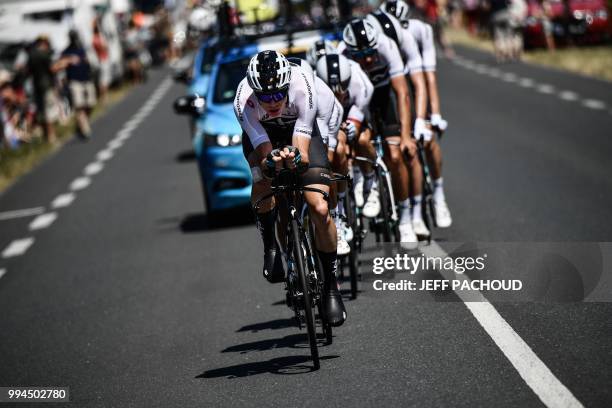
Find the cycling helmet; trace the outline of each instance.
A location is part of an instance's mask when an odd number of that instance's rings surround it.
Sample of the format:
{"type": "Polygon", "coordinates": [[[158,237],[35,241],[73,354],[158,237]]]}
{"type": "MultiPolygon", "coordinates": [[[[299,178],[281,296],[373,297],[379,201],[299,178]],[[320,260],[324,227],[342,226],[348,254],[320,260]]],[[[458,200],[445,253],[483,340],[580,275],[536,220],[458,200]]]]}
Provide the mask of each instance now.
{"type": "Polygon", "coordinates": [[[326,40],[317,40],[314,44],[308,51],[306,56],[309,64],[314,67],[316,65],[319,58],[327,54],[337,53],[335,48],[330,41],[326,40]]]}
{"type": "Polygon", "coordinates": [[[381,4],[380,8],[387,12],[395,17],[403,23],[408,21],[409,17],[410,10],[410,6],[403,0],[388,0],[381,4]]]}
{"type": "Polygon", "coordinates": [[[250,59],[247,69],[247,81],[255,93],[271,93],[288,89],[291,78],[291,67],[288,61],[281,53],[271,50],[266,50],[259,53],[250,59]]]}
{"type": "Polygon", "coordinates": [[[310,77],[314,78],[315,73],[314,73],[313,69],[309,63],[302,59],[295,57],[290,57],[286,59],[293,65],[295,65],[301,67],[310,77]]]}
{"type": "Polygon", "coordinates": [[[365,19],[356,19],[351,20],[346,26],[343,31],[343,39],[350,50],[359,50],[375,48],[378,43],[378,33],[372,24],[365,19]]]}
{"type": "Polygon", "coordinates": [[[376,28],[379,33],[384,33],[388,37],[392,39],[398,46],[401,50],[402,41],[402,37],[401,32],[402,28],[399,22],[396,18],[385,12],[380,10],[377,10],[367,16],[367,20],[376,28]]]}
{"type": "Polygon", "coordinates": [[[318,60],[316,68],[317,75],[331,88],[334,93],[346,92],[348,88],[352,73],[350,64],[348,59],[342,55],[336,54],[328,54],[318,60]]]}

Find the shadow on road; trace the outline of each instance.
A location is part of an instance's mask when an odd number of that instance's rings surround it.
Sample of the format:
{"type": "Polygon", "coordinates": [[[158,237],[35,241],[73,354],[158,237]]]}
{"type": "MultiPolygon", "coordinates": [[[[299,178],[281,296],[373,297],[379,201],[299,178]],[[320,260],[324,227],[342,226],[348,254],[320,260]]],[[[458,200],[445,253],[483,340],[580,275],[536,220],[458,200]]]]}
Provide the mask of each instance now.
{"type": "Polygon", "coordinates": [[[194,151],[190,149],[191,150],[186,150],[181,152],[177,154],[175,160],[180,163],[187,163],[195,161],[196,157],[195,153],[194,151]]]}
{"type": "Polygon", "coordinates": [[[223,350],[222,353],[237,352],[244,354],[255,351],[264,351],[282,348],[287,348],[308,349],[309,347],[305,333],[295,333],[297,334],[288,335],[284,337],[280,338],[263,340],[241,344],[229,347],[223,350]]]}
{"type": "Polygon", "coordinates": [[[282,329],[296,326],[296,322],[294,318],[288,318],[286,319],[278,319],[269,321],[245,326],[236,331],[239,332],[257,332],[263,330],[271,330],[282,329]]]}
{"type": "MultiPolygon", "coordinates": [[[[216,369],[206,371],[194,378],[216,378],[225,377],[229,379],[244,377],[260,374],[268,373],[286,375],[304,374],[315,370],[310,363],[310,356],[288,356],[284,357],[274,358],[267,361],[255,362],[237,365],[216,369]]],[[[323,356],[319,359],[324,360],[338,358],[338,356],[323,356]]]]}
{"type": "Polygon", "coordinates": [[[212,216],[206,213],[188,214],[180,221],[180,228],[183,233],[192,233],[236,227],[246,226],[254,223],[254,219],[251,211],[247,208],[243,208],[239,209],[234,209],[216,213],[212,216]]]}

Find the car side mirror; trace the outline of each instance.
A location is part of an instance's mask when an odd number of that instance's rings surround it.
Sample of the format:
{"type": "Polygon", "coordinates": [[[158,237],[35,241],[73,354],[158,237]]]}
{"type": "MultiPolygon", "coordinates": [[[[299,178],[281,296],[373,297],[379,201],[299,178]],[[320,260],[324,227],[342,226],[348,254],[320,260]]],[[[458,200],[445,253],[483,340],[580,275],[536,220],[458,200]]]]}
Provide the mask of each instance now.
{"type": "Polygon", "coordinates": [[[204,111],[206,106],[206,102],[205,98],[196,94],[197,95],[192,95],[182,96],[176,99],[173,105],[174,110],[176,114],[183,115],[188,115],[197,116],[201,115],[204,111]]]}

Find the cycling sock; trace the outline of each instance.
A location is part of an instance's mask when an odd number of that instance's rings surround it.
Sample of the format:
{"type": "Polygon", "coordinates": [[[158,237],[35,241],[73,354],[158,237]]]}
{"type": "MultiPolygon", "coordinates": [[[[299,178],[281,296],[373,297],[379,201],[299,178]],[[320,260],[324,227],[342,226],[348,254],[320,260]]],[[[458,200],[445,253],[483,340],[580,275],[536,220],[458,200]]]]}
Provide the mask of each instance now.
{"type": "Polygon", "coordinates": [[[412,209],[412,219],[421,219],[422,217],[422,207],[421,209],[422,196],[420,193],[419,195],[415,195],[412,199],[413,204],[412,209]]]}
{"type": "Polygon", "coordinates": [[[264,247],[264,252],[274,248],[275,244],[274,224],[276,216],[275,210],[273,209],[269,211],[264,213],[256,213],[256,221],[257,227],[261,234],[264,247]]]}
{"type": "Polygon", "coordinates": [[[404,224],[410,222],[411,222],[410,207],[411,209],[410,202],[410,198],[406,198],[408,199],[399,202],[400,214],[400,224],[404,224]]]}
{"type": "Polygon", "coordinates": [[[320,250],[317,250],[322,265],[324,277],[324,287],[325,293],[333,289],[337,289],[336,277],[337,263],[337,252],[324,252],[320,250]]]}
{"type": "Polygon", "coordinates": [[[375,180],[375,173],[372,169],[372,171],[364,175],[364,181],[363,194],[366,198],[368,194],[372,188],[373,185],[375,180]]]}
{"type": "Polygon", "coordinates": [[[443,178],[441,177],[435,180],[434,181],[434,191],[433,195],[434,201],[438,202],[442,202],[445,201],[445,196],[443,186],[443,178]]]}
{"type": "Polygon", "coordinates": [[[338,192],[337,195],[338,199],[337,208],[338,213],[340,216],[344,216],[345,214],[344,206],[343,204],[346,194],[346,192],[338,192]]]}

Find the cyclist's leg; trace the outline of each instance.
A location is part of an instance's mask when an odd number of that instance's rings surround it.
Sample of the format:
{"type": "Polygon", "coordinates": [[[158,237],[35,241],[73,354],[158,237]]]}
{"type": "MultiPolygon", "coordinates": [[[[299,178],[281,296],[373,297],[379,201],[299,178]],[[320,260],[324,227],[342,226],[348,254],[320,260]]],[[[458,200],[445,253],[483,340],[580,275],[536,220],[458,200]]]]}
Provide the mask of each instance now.
{"type": "MultiPolygon", "coordinates": [[[[264,248],[264,257],[263,274],[266,279],[273,283],[284,281],[284,273],[281,260],[277,253],[274,230],[276,215],[274,209],[275,205],[274,198],[272,197],[261,203],[255,214],[256,217],[257,227],[260,232],[264,248]]],[[[251,200],[252,206],[261,197],[271,191],[271,186],[270,181],[263,177],[255,152],[247,136],[243,133],[242,144],[244,155],[248,162],[251,169],[253,181],[251,195],[251,200]]]]}
{"type": "MultiPolygon", "coordinates": [[[[316,248],[323,269],[325,298],[324,303],[324,309],[329,323],[336,326],[342,324],[347,316],[336,282],[337,260],[337,236],[336,227],[329,213],[328,203],[320,193],[312,192],[305,192],[304,196],[309,208],[310,217],[315,227],[315,236],[316,248]]],[[[302,184],[311,187],[324,191],[329,192],[330,167],[326,152],[326,147],[318,134],[318,130],[315,126],[309,149],[309,168],[302,176],[302,184]]]]}
{"type": "Polygon", "coordinates": [[[432,138],[432,140],[426,144],[427,161],[429,165],[433,183],[433,194],[434,206],[436,214],[436,222],[439,227],[444,228],[449,227],[452,223],[452,218],[446,202],[444,191],[442,172],[442,154],[440,145],[436,138],[432,138]]]}

